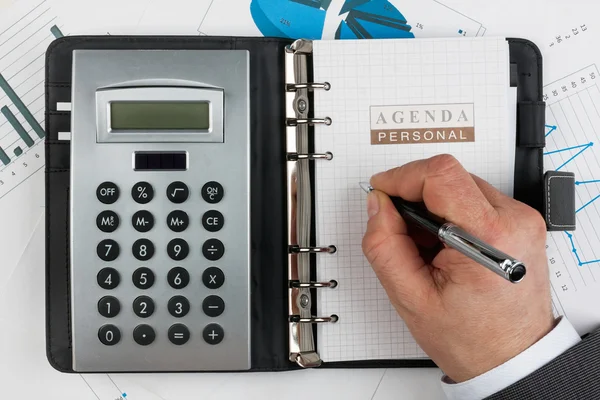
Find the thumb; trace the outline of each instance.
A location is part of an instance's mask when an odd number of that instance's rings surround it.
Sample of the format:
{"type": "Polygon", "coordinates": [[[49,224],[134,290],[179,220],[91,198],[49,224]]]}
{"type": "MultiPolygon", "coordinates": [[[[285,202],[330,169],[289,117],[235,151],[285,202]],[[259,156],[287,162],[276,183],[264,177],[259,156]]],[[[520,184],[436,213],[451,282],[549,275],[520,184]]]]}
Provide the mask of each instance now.
{"type": "Polygon", "coordinates": [[[429,265],[422,259],[415,243],[408,233],[406,224],[387,195],[379,191],[375,190],[369,193],[367,200],[367,210],[369,217],[366,232],[363,238],[362,245],[363,252],[390,298],[400,313],[404,311],[414,312],[422,301],[428,297],[428,292],[434,287],[429,265]]]}

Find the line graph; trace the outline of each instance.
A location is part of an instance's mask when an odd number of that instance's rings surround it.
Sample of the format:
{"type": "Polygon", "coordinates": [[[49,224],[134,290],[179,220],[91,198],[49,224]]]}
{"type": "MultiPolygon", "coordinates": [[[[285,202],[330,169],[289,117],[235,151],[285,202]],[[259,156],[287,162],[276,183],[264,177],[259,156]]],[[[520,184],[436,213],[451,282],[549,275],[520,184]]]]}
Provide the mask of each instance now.
{"type": "Polygon", "coordinates": [[[546,147],[544,151],[544,161],[546,169],[572,172],[576,175],[575,192],[577,226],[575,231],[551,232],[548,236],[547,249],[553,298],[553,308],[555,313],[564,314],[577,325],[585,328],[590,322],[589,312],[582,305],[582,298],[593,298],[596,302],[600,277],[600,154],[596,145],[600,139],[600,90],[598,83],[600,76],[596,65],[590,65],[568,76],[544,86],[544,100],[546,104],[546,147]]]}

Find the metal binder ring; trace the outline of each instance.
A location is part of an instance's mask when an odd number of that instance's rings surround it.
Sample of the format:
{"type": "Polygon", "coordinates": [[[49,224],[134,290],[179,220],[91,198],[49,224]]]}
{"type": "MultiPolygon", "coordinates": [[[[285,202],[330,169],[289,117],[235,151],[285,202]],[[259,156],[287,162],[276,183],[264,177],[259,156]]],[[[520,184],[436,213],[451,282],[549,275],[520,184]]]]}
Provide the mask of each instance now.
{"type": "Polygon", "coordinates": [[[286,91],[290,92],[294,92],[301,89],[317,89],[315,88],[323,89],[327,91],[330,90],[331,86],[329,82],[325,82],[323,83],[306,83],[290,84],[286,84],[286,91]]]}
{"type": "Polygon", "coordinates": [[[333,323],[337,322],[339,319],[338,315],[333,314],[329,317],[318,317],[302,318],[298,315],[293,315],[289,317],[290,322],[295,323],[319,323],[328,322],[333,323]]]}
{"type": "Polygon", "coordinates": [[[301,282],[296,280],[290,282],[290,287],[293,288],[325,288],[323,287],[333,288],[337,287],[338,283],[338,282],[334,280],[330,280],[329,282],[301,282]]]}
{"type": "Polygon", "coordinates": [[[331,125],[332,121],[330,117],[327,117],[323,118],[287,118],[285,123],[289,126],[296,126],[300,124],[310,124],[308,125],[320,124],[331,125]]]}
{"type": "Polygon", "coordinates": [[[315,253],[320,252],[335,253],[337,250],[336,246],[332,245],[325,247],[301,247],[297,245],[291,245],[288,250],[292,253],[315,253]]]}
{"type": "Polygon", "coordinates": [[[330,152],[319,154],[321,153],[310,153],[306,154],[294,153],[288,153],[287,157],[289,162],[290,161],[296,161],[304,159],[314,160],[317,159],[321,159],[330,160],[333,158],[333,154],[330,152]]]}

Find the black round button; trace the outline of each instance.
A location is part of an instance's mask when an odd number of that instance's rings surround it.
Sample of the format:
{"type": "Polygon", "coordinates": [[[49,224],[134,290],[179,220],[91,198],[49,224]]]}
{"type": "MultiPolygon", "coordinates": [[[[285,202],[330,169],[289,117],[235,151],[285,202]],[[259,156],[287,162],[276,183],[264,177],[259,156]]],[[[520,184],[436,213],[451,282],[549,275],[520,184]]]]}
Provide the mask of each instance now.
{"type": "Polygon", "coordinates": [[[184,288],[189,284],[190,278],[188,271],[184,268],[180,267],[174,267],[168,272],[167,277],[168,282],[171,287],[176,289],[180,289],[184,288]]]}
{"type": "Polygon", "coordinates": [[[210,317],[216,317],[222,314],[225,308],[225,304],[221,297],[212,295],[205,298],[202,304],[202,307],[205,314],[210,317]]]}
{"type": "Polygon", "coordinates": [[[153,286],[155,279],[155,275],[150,269],[145,267],[142,267],[135,270],[132,276],[132,280],[135,286],[140,289],[147,289],[153,286]]]}
{"type": "Polygon", "coordinates": [[[132,224],[135,230],[139,232],[146,232],[150,231],[153,227],[154,223],[154,217],[150,212],[145,210],[141,210],[133,214],[132,219],[132,224]]]}
{"type": "Polygon", "coordinates": [[[105,345],[109,346],[117,344],[120,340],[121,336],[120,330],[116,326],[108,324],[101,327],[98,332],[98,337],[101,343],[105,345]]]}
{"type": "Polygon", "coordinates": [[[177,238],[170,241],[167,246],[167,252],[170,258],[177,261],[185,259],[189,253],[189,246],[185,239],[177,238]]]}
{"type": "Polygon", "coordinates": [[[111,239],[105,239],[100,242],[97,247],[97,253],[98,257],[104,261],[114,261],[119,255],[120,251],[119,246],[117,242],[111,239]]]}
{"type": "Polygon", "coordinates": [[[98,311],[103,317],[111,318],[119,314],[120,310],[120,302],[115,297],[109,296],[103,296],[99,301],[97,307],[98,307],[98,311]]]}
{"type": "Polygon", "coordinates": [[[206,326],[203,331],[203,337],[206,342],[210,344],[218,344],[223,340],[224,336],[224,332],[222,327],[217,324],[213,323],[206,326]]]}
{"type": "Polygon", "coordinates": [[[205,229],[211,232],[215,232],[220,230],[224,224],[224,218],[221,212],[214,210],[210,210],[203,214],[202,220],[202,224],[205,229]]]}
{"type": "Polygon", "coordinates": [[[154,329],[150,326],[145,324],[141,324],[134,328],[133,335],[134,341],[140,345],[145,346],[151,344],[155,339],[156,335],[154,329]]]}
{"type": "Polygon", "coordinates": [[[150,183],[146,182],[137,182],[133,187],[131,191],[131,195],[134,200],[135,201],[140,204],[147,204],[152,200],[154,196],[154,192],[153,188],[150,183]]]}
{"type": "Polygon", "coordinates": [[[154,254],[154,246],[152,242],[148,239],[139,239],[133,243],[132,250],[133,256],[137,259],[141,261],[146,261],[150,259],[154,254]]]}
{"type": "Polygon", "coordinates": [[[120,282],[120,275],[116,269],[112,268],[102,268],[97,275],[97,282],[100,287],[107,290],[116,288],[120,282]]]}
{"type": "Polygon", "coordinates": [[[139,296],[134,300],[133,304],[133,308],[134,312],[137,316],[142,318],[146,318],[152,315],[155,309],[155,305],[153,300],[147,296],[139,296]]]}
{"type": "Polygon", "coordinates": [[[221,184],[215,181],[212,181],[207,183],[202,187],[201,192],[202,198],[207,202],[213,204],[220,202],[224,195],[224,190],[221,184]]]}
{"type": "Polygon", "coordinates": [[[209,267],[204,271],[202,276],[202,280],[205,286],[212,289],[217,289],[223,285],[225,279],[224,274],[222,270],[216,267],[209,267]]]}
{"type": "Polygon", "coordinates": [[[185,202],[189,195],[189,190],[186,184],[179,181],[177,181],[170,184],[167,188],[166,194],[168,198],[171,202],[179,204],[185,202]]]}
{"type": "Polygon", "coordinates": [[[168,333],[168,337],[171,342],[176,345],[183,345],[189,340],[190,336],[190,331],[185,325],[181,324],[174,324],[169,328],[168,333]]]}
{"type": "Polygon", "coordinates": [[[203,244],[202,251],[205,258],[212,261],[219,260],[223,256],[224,252],[224,247],[223,243],[219,240],[214,238],[208,240],[203,244]]]}
{"type": "Polygon", "coordinates": [[[175,317],[183,317],[189,312],[190,308],[190,304],[186,297],[182,296],[174,296],[169,300],[168,305],[168,310],[171,315],[175,317]]]}
{"type": "Polygon", "coordinates": [[[96,191],[96,194],[99,201],[105,204],[112,204],[118,200],[119,194],[119,189],[115,183],[111,182],[104,182],[99,185],[96,191]]]}
{"type": "Polygon", "coordinates": [[[119,218],[117,214],[112,211],[107,210],[102,212],[97,216],[96,221],[97,227],[103,232],[109,233],[113,232],[118,228],[119,224],[119,218]]]}
{"type": "Polygon", "coordinates": [[[182,232],[188,227],[189,223],[189,218],[187,213],[180,210],[176,210],[169,213],[167,217],[167,224],[170,229],[175,232],[182,232]]]}

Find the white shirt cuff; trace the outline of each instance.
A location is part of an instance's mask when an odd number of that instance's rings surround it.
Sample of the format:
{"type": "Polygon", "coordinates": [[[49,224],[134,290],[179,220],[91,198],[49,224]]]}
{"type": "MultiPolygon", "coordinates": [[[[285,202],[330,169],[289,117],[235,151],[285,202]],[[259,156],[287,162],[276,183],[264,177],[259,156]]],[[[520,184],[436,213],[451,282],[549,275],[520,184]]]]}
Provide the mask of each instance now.
{"type": "Polygon", "coordinates": [[[483,374],[461,383],[453,383],[445,374],[442,378],[442,388],[449,400],[459,399],[464,400],[479,400],[498,392],[534,372],[576,344],[581,340],[578,334],[566,317],[560,317],[558,324],[544,337],[518,355],[493,369],[483,374]]]}

